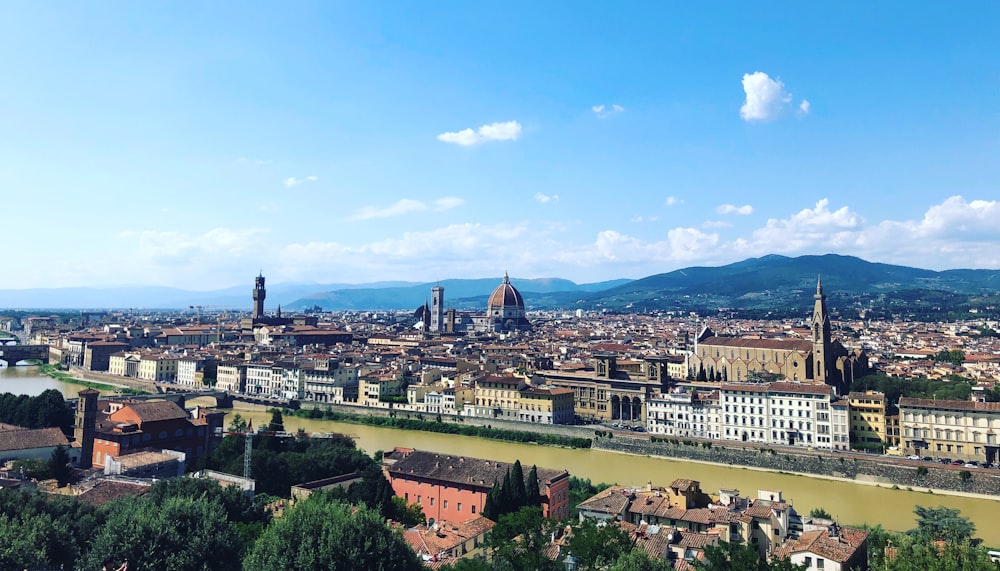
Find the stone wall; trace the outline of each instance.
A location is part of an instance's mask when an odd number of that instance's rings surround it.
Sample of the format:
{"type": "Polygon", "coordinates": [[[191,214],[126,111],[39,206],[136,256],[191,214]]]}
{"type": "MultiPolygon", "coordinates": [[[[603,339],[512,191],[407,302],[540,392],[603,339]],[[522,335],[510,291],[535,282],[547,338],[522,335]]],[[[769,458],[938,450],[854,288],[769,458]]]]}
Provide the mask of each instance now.
{"type": "Polygon", "coordinates": [[[909,462],[897,463],[874,457],[870,459],[839,453],[778,450],[768,448],[725,446],[713,442],[710,448],[701,441],[651,442],[649,437],[629,437],[616,434],[613,438],[595,438],[593,448],[644,455],[696,460],[724,464],[770,469],[793,473],[830,476],[905,488],[927,488],[990,495],[1000,495],[1000,471],[979,469],[957,469],[930,462],[909,462]],[[961,478],[962,471],[971,475],[966,481],[961,478]]]}

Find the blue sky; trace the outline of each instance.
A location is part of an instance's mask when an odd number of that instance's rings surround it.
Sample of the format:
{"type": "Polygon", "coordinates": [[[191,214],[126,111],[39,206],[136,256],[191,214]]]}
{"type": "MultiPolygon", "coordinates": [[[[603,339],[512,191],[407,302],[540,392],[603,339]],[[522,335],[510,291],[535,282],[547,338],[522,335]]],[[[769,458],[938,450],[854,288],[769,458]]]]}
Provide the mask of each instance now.
{"type": "Polygon", "coordinates": [[[1000,4],[907,2],[774,3],[436,2],[201,2],[1,3],[0,13],[0,193],[7,249],[0,288],[160,284],[198,290],[242,284],[262,270],[271,282],[331,283],[497,276],[564,277],[580,282],[639,277],[694,265],[717,265],[768,254],[802,255],[833,252],[930,269],[1000,268],[1000,4]]]}

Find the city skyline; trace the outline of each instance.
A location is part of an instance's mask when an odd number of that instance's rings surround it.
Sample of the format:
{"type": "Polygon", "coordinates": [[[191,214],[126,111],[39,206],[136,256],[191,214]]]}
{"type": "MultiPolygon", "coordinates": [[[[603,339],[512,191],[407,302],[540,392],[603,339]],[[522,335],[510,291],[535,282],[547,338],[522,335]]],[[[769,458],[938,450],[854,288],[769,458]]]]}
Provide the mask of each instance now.
{"type": "Polygon", "coordinates": [[[561,277],[581,283],[642,277],[697,265],[717,266],[752,257],[835,253],[932,270],[1000,267],[1000,201],[1000,62],[1000,41],[993,28],[1000,8],[991,3],[951,6],[849,3],[830,8],[773,3],[765,13],[752,6],[638,5],[625,8],[594,3],[372,5],[354,2],[284,6],[177,2],[166,5],[43,6],[26,3],[0,5],[0,53],[8,73],[0,98],[0,182],[3,186],[9,269],[0,289],[162,285],[202,291],[240,285],[264,268],[270,283],[351,283],[493,277],[506,271],[523,278],[561,277]]]}

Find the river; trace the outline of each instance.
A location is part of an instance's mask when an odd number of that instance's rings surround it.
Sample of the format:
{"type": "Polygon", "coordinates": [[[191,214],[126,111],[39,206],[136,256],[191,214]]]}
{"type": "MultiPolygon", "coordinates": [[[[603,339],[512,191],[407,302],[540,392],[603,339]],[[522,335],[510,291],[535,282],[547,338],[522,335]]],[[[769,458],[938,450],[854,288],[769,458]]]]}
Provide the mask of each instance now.
{"type": "MultiPolygon", "coordinates": [[[[41,374],[38,366],[19,366],[15,367],[0,367],[0,393],[10,393],[21,395],[36,396],[49,389],[59,390],[65,398],[76,398],[79,392],[85,388],[80,385],[58,381],[46,375],[41,374]]],[[[101,394],[114,394],[115,390],[102,390],[101,394]]]]}
{"type": "MultiPolygon", "coordinates": [[[[667,486],[676,478],[687,478],[700,481],[703,490],[712,494],[724,487],[737,487],[744,496],[755,497],[758,489],[780,490],[797,511],[806,514],[813,508],[822,507],[845,524],[879,523],[887,529],[899,531],[915,527],[913,510],[916,505],[957,508],[976,525],[977,533],[989,546],[1000,546],[1000,519],[996,515],[1000,505],[1000,499],[994,500],[899,490],[883,487],[704,463],[628,455],[599,450],[568,449],[490,440],[473,437],[401,430],[285,416],[285,429],[293,432],[301,428],[309,432],[339,432],[355,436],[358,447],[371,454],[378,450],[390,450],[397,446],[511,462],[519,459],[524,466],[533,465],[568,470],[570,474],[593,481],[643,486],[649,481],[656,485],[667,486]]],[[[265,426],[270,420],[270,412],[248,406],[231,412],[252,419],[255,426],[265,426]]]]}

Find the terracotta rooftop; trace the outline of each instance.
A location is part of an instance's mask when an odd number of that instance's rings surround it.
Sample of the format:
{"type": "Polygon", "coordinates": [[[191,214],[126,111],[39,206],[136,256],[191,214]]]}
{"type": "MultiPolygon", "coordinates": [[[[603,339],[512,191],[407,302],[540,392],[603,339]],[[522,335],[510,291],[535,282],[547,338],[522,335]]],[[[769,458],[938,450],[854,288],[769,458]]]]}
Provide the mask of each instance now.
{"type": "Polygon", "coordinates": [[[905,407],[954,410],[959,411],[982,411],[995,412],[1000,411],[1000,402],[978,402],[951,400],[922,399],[909,397],[901,397],[899,401],[899,408],[905,407]]]}
{"type": "Polygon", "coordinates": [[[837,529],[837,537],[831,537],[831,533],[825,530],[812,531],[801,534],[797,541],[790,548],[789,553],[808,552],[842,564],[848,562],[866,541],[869,534],[866,530],[841,527],[837,529]]]}
{"type": "Polygon", "coordinates": [[[41,429],[24,429],[0,431],[0,452],[26,450],[69,445],[69,441],[59,428],[45,428],[41,429]]]}
{"type": "Polygon", "coordinates": [[[783,339],[755,339],[724,337],[709,337],[699,343],[699,345],[754,349],[770,349],[808,352],[813,350],[813,346],[812,342],[803,340],[783,339]]]}
{"type": "MultiPolygon", "coordinates": [[[[406,478],[414,477],[483,488],[491,488],[495,482],[501,482],[513,464],[491,460],[449,455],[425,451],[414,450],[409,452],[398,450],[383,455],[383,464],[390,475],[406,478]]],[[[537,467],[539,492],[544,494],[546,481],[552,481],[570,476],[567,471],[537,467]]],[[[526,478],[530,472],[530,465],[521,467],[526,478]]]]}
{"type": "Polygon", "coordinates": [[[125,496],[138,496],[145,495],[150,489],[150,485],[108,480],[99,480],[94,486],[83,492],[77,498],[81,501],[97,506],[103,505],[109,502],[125,496]]]}
{"type": "Polygon", "coordinates": [[[177,404],[171,401],[155,401],[137,402],[127,405],[124,409],[131,409],[141,422],[152,422],[170,420],[187,419],[188,415],[186,411],[177,404]]]}

